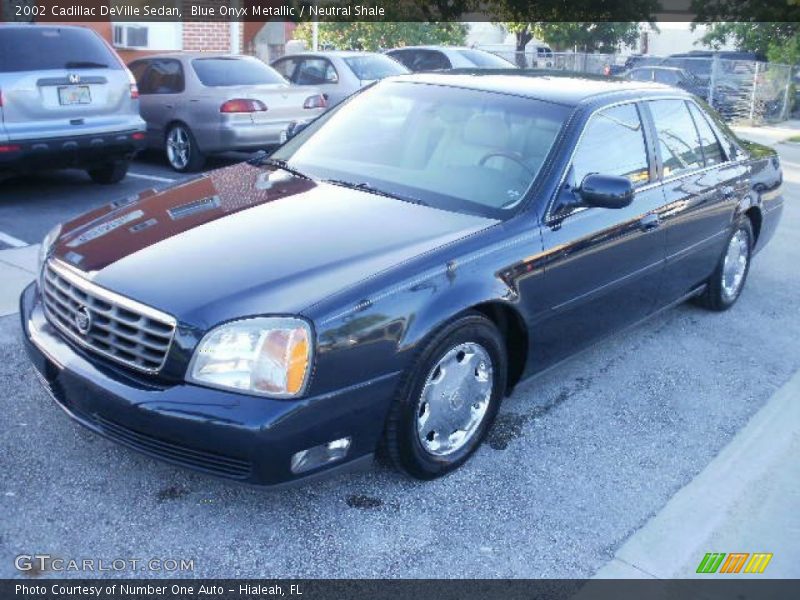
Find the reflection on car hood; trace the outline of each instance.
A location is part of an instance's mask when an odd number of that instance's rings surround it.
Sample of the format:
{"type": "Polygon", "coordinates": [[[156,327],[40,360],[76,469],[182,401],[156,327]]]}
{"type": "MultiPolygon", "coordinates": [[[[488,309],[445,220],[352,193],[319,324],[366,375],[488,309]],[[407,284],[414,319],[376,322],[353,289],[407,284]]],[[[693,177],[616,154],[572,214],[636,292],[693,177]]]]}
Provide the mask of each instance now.
{"type": "Polygon", "coordinates": [[[56,257],[88,273],[97,284],[166,311],[187,322],[203,326],[211,320],[266,313],[294,313],[338,291],[422,253],[494,224],[495,220],[445,211],[291,176],[284,170],[242,164],[214,171],[161,192],[151,190],[84,215],[66,224],[53,252],[56,257]]]}

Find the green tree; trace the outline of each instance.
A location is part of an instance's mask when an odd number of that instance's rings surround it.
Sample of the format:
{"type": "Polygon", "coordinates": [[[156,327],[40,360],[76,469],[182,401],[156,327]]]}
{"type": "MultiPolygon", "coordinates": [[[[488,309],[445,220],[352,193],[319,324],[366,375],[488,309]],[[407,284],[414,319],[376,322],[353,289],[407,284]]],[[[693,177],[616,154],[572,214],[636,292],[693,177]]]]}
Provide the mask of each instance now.
{"type": "Polygon", "coordinates": [[[696,14],[695,23],[712,23],[709,29],[702,39],[702,43],[716,49],[729,42],[734,44],[738,50],[755,52],[773,62],[796,64],[800,59],[800,0],[785,0],[781,2],[730,0],[692,0],[692,9],[696,14]]]}
{"type": "Polygon", "coordinates": [[[800,60],[800,40],[798,36],[800,30],[798,22],[757,22],[751,23],[737,22],[713,23],[706,34],[701,39],[701,43],[714,49],[718,49],[725,44],[732,43],[737,49],[756,53],[759,57],[775,62],[793,64],[800,60]]]}
{"type": "Polygon", "coordinates": [[[517,51],[524,51],[525,45],[536,36],[558,48],[573,48],[577,46],[586,51],[610,51],[619,44],[633,44],[638,34],[638,23],[644,21],[652,24],[660,5],[659,0],[572,0],[568,3],[561,0],[494,0],[485,7],[492,20],[501,24],[510,32],[515,34],[517,51]]]}
{"type": "MultiPolygon", "coordinates": [[[[360,22],[319,22],[318,27],[318,42],[321,46],[339,49],[351,49],[373,51],[408,45],[433,44],[458,45],[464,44],[467,32],[467,24],[455,22],[393,22],[389,21],[371,22],[358,21],[360,22]]],[[[310,48],[312,36],[311,24],[306,22],[299,25],[295,31],[294,38],[304,40],[310,48]]]]}

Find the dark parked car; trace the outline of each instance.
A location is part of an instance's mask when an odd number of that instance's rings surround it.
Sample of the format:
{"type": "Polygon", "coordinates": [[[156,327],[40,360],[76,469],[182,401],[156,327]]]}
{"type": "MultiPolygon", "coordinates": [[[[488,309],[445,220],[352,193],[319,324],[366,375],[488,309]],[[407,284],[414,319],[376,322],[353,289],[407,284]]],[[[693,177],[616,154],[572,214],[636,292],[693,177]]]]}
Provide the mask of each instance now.
{"type": "MultiPolygon", "coordinates": [[[[386,51],[387,55],[404,65],[412,72],[440,71],[454,69],[512,69],[518,66],[495,54],[475,48],[440,46],[409,46],[386,51]]],[[[552,51],[548,57],[552,60],[552,51]]]]}
{"type": "Polygon", "coordinates": [[[501,401],[523,379],[662,308],[690,298],[713,310],[729,309],[741,294],[753,256],[774,234],[782,210],[781,169],[773,149],[739,142],[729,129],[693,97],[672,87],[631,82],[539,76],[430,74],[388,78],[360,92],[300,131],[275,153],[95,210],[53,231],[42,243],[41,276],[21,296],[21,317],[30,357],[51,395],[71,417],[97,433],[155,457],[212,474],[259,484],[275,484],[366,461],[379,448],[395,465],[416,478],[430,479],[457,468],[475,451],[490,428],[501,401]]]}
{"type": "Polygon", "coordinates": [[[622,75],[623,78],[639,81],[650,81],[678,87],[700,98],[705,99],[708,93],[708,85],[696,77],[690,72],[684,69],[674,67],[654,66],[644,66],[635,68],[622,75]]]}

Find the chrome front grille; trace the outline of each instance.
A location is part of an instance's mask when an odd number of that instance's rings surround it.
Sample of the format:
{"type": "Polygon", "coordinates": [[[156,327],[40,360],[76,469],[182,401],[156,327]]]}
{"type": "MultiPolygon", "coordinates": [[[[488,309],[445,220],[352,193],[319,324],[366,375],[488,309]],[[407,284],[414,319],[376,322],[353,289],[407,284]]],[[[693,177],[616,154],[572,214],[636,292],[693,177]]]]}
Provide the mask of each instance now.
{"type": "Polygon", "coordinates": [[[42,280],[44,304],[49,321],[72,341],[89,350],[126,366],[149,373],[157,373],[163,367],[176,327],[176,322],[173,317],[150,307],[105,289],[84,278],[70,267],[55,260],[49,260],[44,269],[42,280]]]}

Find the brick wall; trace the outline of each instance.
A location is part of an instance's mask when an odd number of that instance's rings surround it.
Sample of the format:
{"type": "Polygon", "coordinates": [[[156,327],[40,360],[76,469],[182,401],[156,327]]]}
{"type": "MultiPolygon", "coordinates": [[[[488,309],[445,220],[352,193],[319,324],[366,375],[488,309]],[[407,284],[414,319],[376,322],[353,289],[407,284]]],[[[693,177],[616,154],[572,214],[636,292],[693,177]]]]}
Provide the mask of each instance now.
{"type": "Polygon", "coordinates": [[[230,24],[226,22],[195,22],[189,21],[183,23],[183,50],[188,51],[204,51],[227,52],[230,48],[230,24]]]}

